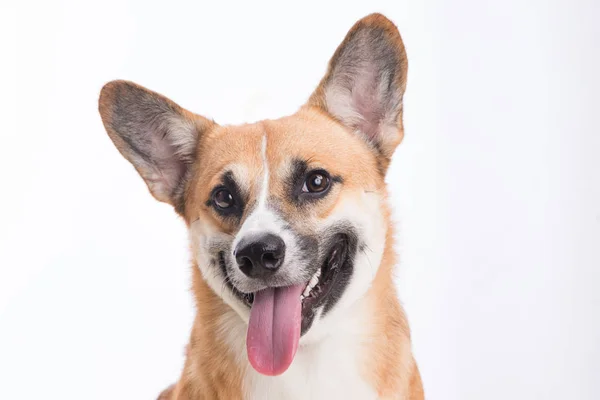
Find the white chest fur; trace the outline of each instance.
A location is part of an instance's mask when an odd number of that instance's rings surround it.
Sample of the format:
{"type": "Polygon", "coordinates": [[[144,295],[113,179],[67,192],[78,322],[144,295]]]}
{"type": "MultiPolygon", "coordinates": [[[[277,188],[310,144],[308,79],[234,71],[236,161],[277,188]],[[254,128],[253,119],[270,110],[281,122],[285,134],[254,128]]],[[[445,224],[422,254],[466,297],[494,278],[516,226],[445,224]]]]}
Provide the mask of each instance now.
{"type": "Polygon", "coordinates": [[[360,337],[355,329],[347,325],[355,325],[356,321],[341,323],[334,334],[320,339],[316,342],[307,344],[301,342],[293,362],[289,369],[282,376],[270,377],[259,374],[248,363],[245,346],[246,325],[235,315],[223,320],[223,332],[245,373],[243,386],[246,400],[316,400],[349,399],[369,400],[377,398],[376,392],[362,377],[360,371],[362,364],[360,357],[364,357],[364,349],[360,348],[360,337]]]}
{"type": "Polygon", "coordinates": [[[268,377],[260,375],[249,367],[247,374],[246,388],[248,395],[248,400],[262,399],[267,400],[303,400],[312,399],[316,400],[347,399],[375,399],[376,395],[373,389],[363,380],[358,370],[359,366],[355,350],[351,347],[355,344],[343,340],[328,339],[319,344],[299,348],[293,363],[283,375],[276,377],[268,377]]]}

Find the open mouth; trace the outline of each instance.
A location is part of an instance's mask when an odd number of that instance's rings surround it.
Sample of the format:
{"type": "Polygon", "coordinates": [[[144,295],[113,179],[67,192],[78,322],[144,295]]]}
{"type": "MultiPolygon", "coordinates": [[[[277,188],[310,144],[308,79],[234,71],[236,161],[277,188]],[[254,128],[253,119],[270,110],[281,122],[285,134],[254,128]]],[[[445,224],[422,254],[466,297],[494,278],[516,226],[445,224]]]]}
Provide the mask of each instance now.
{"type": "MultiPolygon", "coordinates": [[[[308,330],[312,324],[314,319],[316,310],[325,304],[333,290],[340,281],[341,274],[340,274],[348,260],[349,242],[348,236],[344,234],[337,234],[332,241],[333,244],[322,264],[305,285],[300,296],[302,307],[302,311],[301,334],[304,335],[308,330]]],[[[229,279],[226,279],[226,284],[234,294],[238,298],[249,307],[252,307],[254,300],[254,293],[244,293],[233,286],[229,279]]],[[[226,265],[224,256],[224,252],[219,252],[219,265],[225,277],[227,276],[226,265]]]]}
{"type": "Polygon", "coordinates": [[[316,310],[322,306],[327,302],[338,285],[342,284],[343,271],[348,269],[349,259],[349,241],[347,236],[339,233],[333,242],[334,244],[330,250],[322,265],[315,273],[307,284],[301,296],[302,306],[302,315],[301,334],[306,333],[312,324],[316,310]]]}
{"type": "MultiPolygon", "coordinates": [[[[243,293],[236,288],[226,278],[226,283],[235,295],[250,308],[250,314],[246,341],[249,363],[260,373],[271,376],[284,373],[291,364],[297,350],[300,337],[309,330],[315,318],[317,310],[323,306],[324,313],[339,298],[352,272],[352,263],[350,253],[352,247],[348,234],[338,234],[332,238],[330,248],[321,265],[307,282],[278,287],[268,287],[254,293],[243,293]]],[[[224,252],[219,254],[219,263],[223,273],[227,276],[224,252]]]]}

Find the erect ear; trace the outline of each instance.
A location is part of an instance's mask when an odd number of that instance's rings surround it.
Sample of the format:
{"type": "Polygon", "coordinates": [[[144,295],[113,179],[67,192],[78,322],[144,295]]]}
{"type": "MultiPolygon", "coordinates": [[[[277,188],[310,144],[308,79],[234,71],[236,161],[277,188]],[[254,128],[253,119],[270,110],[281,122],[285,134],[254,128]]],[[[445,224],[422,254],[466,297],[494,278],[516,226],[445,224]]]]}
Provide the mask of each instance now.
{"type": "Polygon", "coordinates": [[[352,131],[360,135],[381,157],[385,170],[394,150],[403,138],[402,113],[402,100],[406,85],[407,59],[403,43],[397,28],[393,23],[381,14],[372,14],[356,22],[330,60],[328,70],[318,87],[308,101],[308,105],[317,107],[326,112],[352,131]]]}
{"type": "Polygon", "coordinates": [[[173,205],[178,213],[183,214],[185,185],[188,179],[190,166],[195,161],[198,138],[215,123],[191,113],[159,94],[128,81],[113,81],[106,84],[101,91],[99,101],[99,109],[106,131],[119,151],[135,168],[145,181],[150,191],[157,200],[173,205]]]}

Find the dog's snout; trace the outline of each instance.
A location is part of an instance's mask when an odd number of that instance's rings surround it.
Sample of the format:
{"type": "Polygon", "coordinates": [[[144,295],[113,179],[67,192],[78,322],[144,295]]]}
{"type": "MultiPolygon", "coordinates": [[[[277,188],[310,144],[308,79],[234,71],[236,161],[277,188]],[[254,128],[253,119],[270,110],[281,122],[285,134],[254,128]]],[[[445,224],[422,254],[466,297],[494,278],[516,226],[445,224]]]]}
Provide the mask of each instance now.
{"type": "Polygon", "coordinates": [[[285,243],[280,237],[272,234],[264,234],[257,237],[252,237],[247,240],[240,241],[236,247],[234,254],[238,265],[241,271],[246,275],[253,278],[264,278],[274,274],[281,265],[285,255],[285,243]]]}

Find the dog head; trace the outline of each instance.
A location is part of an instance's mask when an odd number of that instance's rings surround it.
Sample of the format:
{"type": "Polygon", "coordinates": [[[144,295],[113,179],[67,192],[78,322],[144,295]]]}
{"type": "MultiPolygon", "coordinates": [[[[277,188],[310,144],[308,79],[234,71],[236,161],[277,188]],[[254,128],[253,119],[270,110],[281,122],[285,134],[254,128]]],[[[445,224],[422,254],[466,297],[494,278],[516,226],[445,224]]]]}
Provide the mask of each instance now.
{"type": "Polygon", "coordinates": [[[248,323],[248,355],[254,367],[265,374],[279,374],[291,363],[300,335],[315,336],[328,329],[327,320],[336,314],[341,315],[368,291],[381,263],[387,232],[384,177],[393,152],[402,139],[402,100],[406,84],[407,62],[403,44],[396,26],[382,15],[373,14],[357,22],[333,55],[326,74],[309,100],[296,114],[279,119],[238,126],[223,126],[185,110],[166,98],[132,83],[123,81],[110,82],[103,88],[100,98],[100,112],[108,134],[124,157],[131,162],[158,200],[172,204],[188,225],[195,260],[209,286],[248,323]],[[279,349],[265,350],[265,340],[279,341],[279,349]]]}

